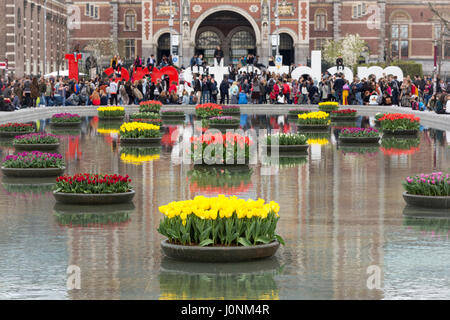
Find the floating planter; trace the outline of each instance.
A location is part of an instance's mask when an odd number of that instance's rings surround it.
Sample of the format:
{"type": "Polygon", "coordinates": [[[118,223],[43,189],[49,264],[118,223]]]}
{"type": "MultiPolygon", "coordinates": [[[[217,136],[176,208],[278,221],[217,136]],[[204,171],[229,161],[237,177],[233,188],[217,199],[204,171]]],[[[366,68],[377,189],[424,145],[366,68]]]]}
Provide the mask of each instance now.
{"type": "Polygon", "coordinates": [[[429,208],[450,209],[450,175],[437,172],[438,173],[416,175],[415,177],[407,177],[403,185],[405,192],[403,193],[403,197],[407,204],[420,207],[429,208]]]}
{"type": "Polygon", "coordinates": [[[339,137],[339,141],[342,143],[357,143],[361,144],[374,143],[379,143],[380,137],[379,131],[377,129],[369,128],[345,128],[341,130],[339,137]]]}
{"type": "Polygon", "coordinates": [[[170,120],[185,119],[185,115],[184,111],[180,110],[163,110],[165,111],[161,111],[161,118],[164,120],[170,120]]]}
{"type": "Polygon", "coordinates": [[[17,123],[6,123],[8,124],[4,124],[0,125],[0,138],[13,138],[13,137],[25,134],[34,132],[35,130],[33,124],[17,123]]]}
{"type": "Polygon", "coordinates": [[[80,125],[81,123],[81,118],[78,114],[64,113],[59,113],[53,115],[50,121],[50,124],[54,127],[76,127],[80,125]]]}
{"type": "Polygon", "coordinates": [[[139,112],[144,113],[148,112],[149,113],[159,113],[162,106],[162,103],[158,101],[152,100],[150,101],[145,101],[140,103],[139,108],[139,112]]]}
{"type": "Polygon", "coordinates": [[[339,109],[339,103],[337,102],[322,102],[320,103],[319,104],[319,110],[324,112],[328,112],[335,111],[339,109]]]}
{"type": "Polygon", "coordinates": [[[124,119],[125,115],[125,109],[124,107],[116,106],[110,106],[108,107],[100,107],[97,109],[98,113],[98,116],[100,120],[104,120],[121,121],[124,119]]]}
{"type": "Polygon", "coordinates": [[[136,165],[140,165],[144,163],[148,163],[160,159],[161,147],[125,147],[121,149],[121,153],[120,155],[121,161],[127,163],[136,165]]]}
{"type": "Polygon", "coordinates": [[[303,109],[290,109],[288,112],[288,116],[289,118],[293,118],[298,119],[298,115],[301,114],[313,112],[311,110],[303,109]]]}
{"type": "Polygon", "coordinates": [[[392,156],[407,155],[411,155],[417,153],[420,149],[420,139],[418,138],[408,139],[386,138],[383,137],[381,145],[381,150],[385,155],[392,156]]]}
{"type": "Polygon", "coordinates": [[[18,155],[8,155],[3,161],[1,169],[5,176],[14,177],[40,177],[57,176],[63,173],[65,169],[64,162],[61,154],[44,153],[37,151],[33,151],[31,152],[26,152],[18,153],[18,155]]]}
{"type": "Polygon", "coordinates": [[[420,128],[420,119],[412,114],[403,114],[398,113],[394,114],[385,114],[379,119],[383,133],[387,135],[402,135],[407,136],[416,135],[420,128]]]}
{"type": "Polygon", "coordinates": [[[303,131],[306,130],[306,131],[311,130],[311,131],[318,130],[327,130],[331,122],[328,113],[321,111],[316,112],[312,112],[298,115],[298,129],[303,131]]]}
{"type": "Polygon", "coordinates": [[[159,144],[161,140],[160,126],[155,125],[146,123],[134,122],[124,123],[120,128],[120,142],[126,144],[159,144]]]}
{"type": "Polygon", "coordinates": [[[212,117],[207,120],[206,121],[206,125],[210,128],[212,128],[222,130],[231,129],[235,129],[239,128],[240,124],[240,119],[230,116],[219,116],[215,117],[212,117]]]}
{"type": "Polygon", "coordinates": [[[380,119],[386,114],[381,113],[377,113],[375,116],[375,126],[379,127],[381,124],[380,119]]]}
{"type": "Polygon", "coordinates": [[[226,134],[216,133],[217,134],[206,133],[199,136],[193,136],[190,138],[191,146],[191,157],[195,165],[210,165],[214,166],[219,165],[225,166],[240,165],[248,165],[249,161],[250,147],[253,143],[248,137],[237,134],[228,131],[226,134]],[[222,153],[215,154],[216,149],[222,151],[222,153]]]}
{"type": "Polygon", "coordinates": [[[331,111],[330,116],[332,122],[343,121],[355,121],[357,117],[357,111],[352,109],[345,109],[341,110],[331,111]]]}
{"type": "Polygon", "coordinates": [[[195,193],[199,192],[208,195],[216,195],[220,194],[231,195],[237,195],[248,191],[252,187],[251,178],[253,170],[247,167],[244,168],[236,166],[236,167],[221,168],[209,167],[197,168],[188,172],[189,182],[189,189],[191,193],[195,193]]]}
{"type": "Polygon", "coordinates": [[[240,115],[241,111],[240,110],[240,106],[222,106],[222,115],[232,115],[230,116],[236,115],[240,115]]]}
{"type": "Polygon", "coordinates": [[[116,174],[112,175],[92,174],[86,173],[84,174],[76,174],[73,176],[61,176],[56,179],[56,184],[54,194],[55,199],[59,202],[67,204],[92,205],[100,205],[122,203],[130,202],[133,198],[135,193],[130,184],[131,180],[128,175],[124,176],[116,174]]]}
{"type": "Polygon", "coordinates": [[[278,148],[280,153],[291,152],[307,152],[309,147],[307,140],[308,140],[306,136],[302,134],[286,133],[288,134],[282,133],[275,134],[266,136],[266,145],[262,147],[266,147],[269,152],[274,148],[278,148]],[[277,143],[277,145],[273,145],[277,143]]]}
{"type": "Polygon", "coordinates": [[[198,118],[205,119],[222,115],[222,108],[220,105],[212,103],[209,103],[205,104],[200,104],[196,106],[196,115],[198,118]]]}
{"type": "Polygon", "coordinates": [[[60,144],[57,136],[52,134],[40,133],[34,133],[21,136],[16,136],[13,141],[13,146],[17,149],[15,150],[32,151],[37,150],[41,151],[45,151],[54,150],[58,148],[60,144]]]}
{"type": "Polygon", "coordinates": [[[149,123],[161,126],[162,122],[161,116],[157,113],[145,112],[141,112],[133,114],[129,115],[130,121],[134,122],[149,123]]]}
{"type": "Polygon", "coordinates": [[[168,257],[181,260],[204,262],[235,262],[266,258],[273,256],[279,247],[280,243],[284,243],[283,239],[275,233],[278,220],[279,205],[272,201],[266,204],[263,199],[253,200],[243,200],[234,196],[229,198],[220,195],[216,198],[206,198],[202,196],[196,197],[192,200],[173,202],[158,208],[165,215],[157,231],[168,238],[161,242],[162,250],[168,257]],[[251,224],[259,226],[250,228],[251,224]],[[224,232],[217,232],[217,230],[224,230],[224,232]]]}

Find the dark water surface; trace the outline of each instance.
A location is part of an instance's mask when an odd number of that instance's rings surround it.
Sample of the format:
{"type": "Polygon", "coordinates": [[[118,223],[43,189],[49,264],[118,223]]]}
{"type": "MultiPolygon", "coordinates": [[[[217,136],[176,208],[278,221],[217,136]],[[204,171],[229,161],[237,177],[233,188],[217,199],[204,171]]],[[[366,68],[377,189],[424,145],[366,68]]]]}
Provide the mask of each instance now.
{"type": "MultiPolygon", "coordinates": [[[[328,133],[311,136],[312,147],[308,156],[281,160],[280,167],[272,168],[270,176],[259,164],[251,167],[251,171],[233,175],[225,181],[192,172],[193,166],[181,164],[178,156],[179,144],[169,138],[177,128],[182,136],[192,132],[191,119],[182,125],[165,128],[162,148],[137,150],[126,149],[118,143],[118,125],[101,123],[96,117],[86,117],[80,130],[54,132],[47,119],[36,122],[41,131],[52,132],[63,135],[60,151],[66,159],[67,173],[94,172],[130,174],[137,193],[133,205],[111,206],[102,209],[56,205],[51,192],[52,179],[42,180],[40,185],[30,185],[30,181],[18,181],[1,177],[0,196],[0,298],[7,299],[325,299],[373,299],[450,298],[450,242],[448,238],[450,227],[448,220],[420,220],[405,217],[402,213],[421,214],[412,208],[404,208],[401,183],[406,176],[433,171],[449,171],[448,133],[424,127],[416,140],[384,141],[378,146],[343,147],[337,144],[337,128],[328,133]],[[157,207],[171,201],[189,199],[197,195],[213,196],[218,194],[233,194],[245,198],[261,198],[277,201],[281,206],[278,230],[286,242],[273,259],[239,264],[204,264],[179,262],[165,258],[160,250],[161,236],[156,232],[161,216],[157,207]],[[66,290],[68,265],[80,266],[81,273],[81,290],[66,290]],[[369,266],[381,271],[381,289],[368,289],[369,266]]],[[[241,124],[246,128],[279,128],[286,132],[298,130],[282,116],[241,115],[241,124]]],[[[5,141],[0,142],[0,157],[14,153],[14,148],[5,141]]],[[[369,119],[359,117],[357,126],[369,126],[369,119]]]]}

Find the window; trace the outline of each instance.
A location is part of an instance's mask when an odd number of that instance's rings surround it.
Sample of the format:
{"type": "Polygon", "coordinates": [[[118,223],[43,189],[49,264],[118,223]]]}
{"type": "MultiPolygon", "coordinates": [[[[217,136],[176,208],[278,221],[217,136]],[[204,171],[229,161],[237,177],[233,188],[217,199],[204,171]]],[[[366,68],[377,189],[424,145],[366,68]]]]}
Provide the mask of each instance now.
{"type": "Polygon", "coordinates": [[[352,8],[352,18],[356,19],[366,15],[368,13],[367,10],[367,5],[364,1],[364,3],[358,3],[353,5],[352,8]]]}
{"type": "Polygon", "coordinates": [[[125,23],[124,30],[127,31],[136,31],[136,15],[134,11],[132,10],[128,10],[125,14],[125,23]]]}
{"type": "Polygon", "coordinates": [[[201,32],[197,38],[196,44],[196,48],[197,52],[202,52],[204,56],[204,60],[205,60],[209,63],[207,64],[213,65],[214,63],[214,52],[217,46],[221,45],[221,41],[219,36],[216,32],[212,31],[203,31],[205,32],[201,32]]]}
{"type": "Polygon", "coordinates": [[[322,50],[324,49],[327,42],[327,40],[325,39],[316,39],[315,42],[315,50],[322,50]]]}
{"type": "Polygon", "coordinates": [[[127,39],[125,43],[125,51],[126,59],[134,59],[136,55],[135,52],[135,40],[133,39],[127,39]]]}
{"type": "Polygon", "coordinates": [[[315,15],[315,30],[318,31],[326,31],[327,29],[327,15],[325,11],[321,9],[317,9],[315,15]]]}
{"type": "Polygon", "coordinates": [[[433,43],[433,48],[436,44],[437,46],[437,53],[438,57],[442,57],[442,56],[446,57],[450,57],[450,42],[445,36],[445,32],[443,36],[442,33],[443,26],[440,24],[436,24],[434,27],[434,39],[437,42],[433,43]]]}
{"type": "Polygon", "coordinates": [[[99,18],[99,7],[97,6],[92,5],[88,3],[86,3],[85,8],[85,16],[88,16],[92,18],[97,19],[99,18]]]}
{"type": "MultiPolygon", "coordinates": [[[[242,55],[244,56],[250,53],[255,54],[256,52],[256,41],[254,36],[251,32],[247,31],[239,31],[232,35],[231,42],[231,59],[233,63],[237,63],[242,55]]],[[[282,40],[280,36],[280,46],[282,40]]]]}
{"type": "Polygon", "coordinates": [[[393,24],[391,27],[391,38],[392,42],[391,49],[391,54],[392,58],[396,58],[400,59],[409,57],[409,24],[393,24]]]}
{"type": "Polygon", "coordinates": [[[20,8],[18,8],[17,13],[17,24],[18,28],[21,28],[21,23],[22,25],[21,20],[22,20],[20,8]]]}

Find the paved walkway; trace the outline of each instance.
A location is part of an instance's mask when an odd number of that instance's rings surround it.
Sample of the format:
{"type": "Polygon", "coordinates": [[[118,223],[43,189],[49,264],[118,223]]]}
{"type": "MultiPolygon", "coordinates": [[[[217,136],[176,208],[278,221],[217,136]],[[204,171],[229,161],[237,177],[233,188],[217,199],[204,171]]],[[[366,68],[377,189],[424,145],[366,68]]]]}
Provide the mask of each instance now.
{"type": "MultiPolygon", "coordinates": [[[[43,107],[27,109],[23,109],[12,112],[0,112],[0,123],[15,122],[24,122],[51,117],[53,114],[62,112],[77,113],[82,116],[92,116],[97,114],[96,107],[90,106],[71,106],[67,107],[43,107]]],[[[414,114],[421,118],[421,123],[426,126],[446,131],[450,131],[450,115],[440,115],[433,112],[425,111],[414,111],[408,108],[385,106],[347,106],[350,108],[357,110],[359,114],[367,116],[373,116],[377,113],[392,113],[397,112],[401,113],[414,114]]],[[[318,110],[318,105],[275,105],[266,104],[262,105],[240,105],[242,114],[267,114],[274,115],[287,114],[290,109],[298,108],[314,110],[318,110]]],[[[165,105],[162,110],[176,109],[183,110],[189,114],[195,113],[195,106],[191,105],[165,105]]],[[[125,106],[127,114],[138,112],[139,106],[125,106]]]]}

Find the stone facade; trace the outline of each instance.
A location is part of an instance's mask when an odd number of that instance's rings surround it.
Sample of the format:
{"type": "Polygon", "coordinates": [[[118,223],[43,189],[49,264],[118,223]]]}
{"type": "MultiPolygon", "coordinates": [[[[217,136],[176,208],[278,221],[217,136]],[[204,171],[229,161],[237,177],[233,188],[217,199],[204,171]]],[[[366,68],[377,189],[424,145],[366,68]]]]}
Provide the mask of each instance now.
{"type": "MultiPolygon", "coordinates": [[[[61,69],[64,69],[65,62],[64,58],[67,48],[67,10],[64,1],[48,0],[0,0],[0,12],[2,12],[0,19],[1,30],[0,35],[0,61],[8,60],[8,76],[13,76],[20,77],[31,74],[36,75],[57,71],[59,64],[61,69]]],[[[0,70],[0,74],[4,76],[7,70],[0,70]]]]}
{"type": "MultiPolygon", "coordinates": [[[[433,68],[434,45],[439,38],[436,29],[439,22],[429,9],[426,2],[419,0],[368,0],[364,1],[346,0],[126,0],[65,0],[66,6],[75,6],[79,13],[80,27],[69,29],[69,45],[65,46],[65,26],[57,23],[67,18],[63,6],[56,1],[44,0],[24,1],[0,0],[0,7],[7,15],[0,17],[6,21],[0,25],[7,31],[0,33],[0,62],[7,56],[11,62],[10,69],[15,68],[17,75],[41,71],[43,40],[36,40],[35,32],[43,39],[43,18],[40,19],[39,30],[33,30],[30,23],[36,24],[37,18],[35,9],[32,17],[23,20],[22,27],[18,28],[15,22],[18,10],[27,2],[25,18],[31,15],[31,7],[41,8],[41,17],[45,2],[49,8],[47,15],[52,14],[52,20],[47,20],[47,40],[53,39],[53,45],[47,41],[47,62],[46,71],[56,70],[53,51],[64,48],[70,51],[79,46],[81,52],[90,41],[109,40],[116,44],[118,53],[130,61],[137,55],[147,58],[152,53],[158,56],[169,53],[169,34],[179,38],[178,54],[183,65],[188,65],[191,57],[196,51],[210,56],[215,44],[221,44],[224,50],[226,63],[236,60],[240,53],[250,52],[259,55],[261,62],[266,63],[269,57],[275,54],[271,36],[281,34],[280,52],[287,61],[303,65],[307,63],[311,50],[321,49],[327,40],[337,40],[349,34],[358,33],[368,44],[371,54],[365,58],[371,62],[389,59],[414,60],[423,63],[425,72],[431,72],[433,68]],[[171,12],[173,16],[173,26],[169,26],[171,12]],[[16,59],[21,62],[14,67],[16,59]],[[199,37],[204,41],[199,43],[199,37]],[[37,50],[38,42],[41,48],[37,50]]],[[[447,40],[447,48],[438,46],[445,58],[441,69],[445,73],[450,72],[449,58],[450,46],[447,40]]],[[[434,6],[444,13],[450,11],[450,2],[446,0],[433,0],[434,6]]]]}

